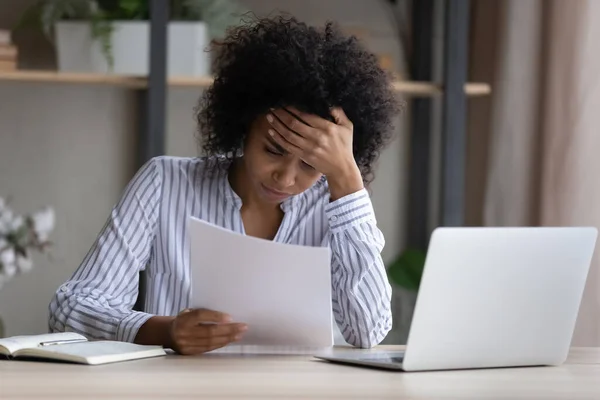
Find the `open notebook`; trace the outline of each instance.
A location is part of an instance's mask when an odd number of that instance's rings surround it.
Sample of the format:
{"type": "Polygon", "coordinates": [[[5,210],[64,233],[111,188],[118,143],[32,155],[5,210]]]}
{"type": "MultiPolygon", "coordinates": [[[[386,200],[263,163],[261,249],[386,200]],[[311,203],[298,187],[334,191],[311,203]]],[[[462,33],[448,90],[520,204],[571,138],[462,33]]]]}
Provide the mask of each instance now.
{"type": "Polygon", "coordinates": [[[84,336],[70,332],[37,335],[16,336],[8,338],[0,339],[0,354],[9,359],[30,359],[54,361],[62,361],[81,364],[95,365],[167,355],[161,346],[148,346],[116,341],[88,341],[84,336]]]}

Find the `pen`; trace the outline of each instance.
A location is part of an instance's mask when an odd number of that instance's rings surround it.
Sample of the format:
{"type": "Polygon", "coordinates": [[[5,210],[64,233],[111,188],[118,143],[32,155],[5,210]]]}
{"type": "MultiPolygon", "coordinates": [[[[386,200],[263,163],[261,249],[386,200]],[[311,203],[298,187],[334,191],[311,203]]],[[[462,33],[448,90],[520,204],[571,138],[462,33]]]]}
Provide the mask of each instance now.
{"type": "Polygon", "coordinates": [[[41,342],[40,341],[39,346],[46,346],[62,344],[73,343],[81,342],[85,342],[88,340],[86,339],[70,339],[68,340],[61,340],[51,341],[41,342]]]}

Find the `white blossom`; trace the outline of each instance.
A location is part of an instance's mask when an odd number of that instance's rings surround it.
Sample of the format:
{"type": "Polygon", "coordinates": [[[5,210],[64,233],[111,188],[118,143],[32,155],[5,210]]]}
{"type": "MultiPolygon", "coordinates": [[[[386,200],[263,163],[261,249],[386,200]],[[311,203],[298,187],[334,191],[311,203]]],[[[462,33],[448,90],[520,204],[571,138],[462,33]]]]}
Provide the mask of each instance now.
{"type": "Polygon", "coordinates": [[[16,231],[23,227],[24,223],[24,218],[20,215],[13,218],[9,225],[9,230],[14,231],[16,231]]]}
{"type": "Polygon", "coordinates": [[[7,248],[3,248],[5,249],[0,252],[0,264],[2,264],[2,271],[5,276],[9,278],[13,277],[17,273],[16,262],[16,255],[15,250],[11,247],[7,248]]]}
{"type": "Polygon", "coordinates": [[[6,235],[10,233],[13,229],[14,221],[15,218],[12,210],[3,204],[0,210],[0,235],[6,235]]]}
{"type": "Polygon", "coordinates": [[[44,253],[49,236],[54,228],[55,222],[55,217],[54,210],[48,207],[37,212],[32,215],[23,216],[15,214],[8,206],[3,198],[0,197],[0,288],[10,281],[13,277],[19,273],[25,273],[31,271],[33,267],[33,262],[30,256],[30,248],[44,253]],[[39,245],[44,243],[44,247],[39,245]],[[37,237],[37,240],[31,240],[37,237]],[[26,224],[27,221],[31,222],[26,224]]]}
{"type": "Polygon", "coordinates": [[[55,217],[54,210],[48,207],[32,215],[34,230],[36,233],[40,242],[44,242],[48,239],[49,235],[54,228],[55,221],[55,217]]]}
{"type": "Polygon", "coordinates": [[[14,248],[10,247],[6,248],[7,247],[3,247],[4,250],[0,252],[0,263],[1,263],[5,266],[9,264],[14,264],[16,260],[16,254],[14,248]]]}

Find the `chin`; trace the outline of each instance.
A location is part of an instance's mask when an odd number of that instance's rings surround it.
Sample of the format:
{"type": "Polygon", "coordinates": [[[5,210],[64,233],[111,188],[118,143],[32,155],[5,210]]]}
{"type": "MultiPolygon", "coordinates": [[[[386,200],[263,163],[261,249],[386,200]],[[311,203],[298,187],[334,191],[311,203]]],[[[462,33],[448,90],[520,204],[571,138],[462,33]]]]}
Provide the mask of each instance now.
{"type": "Polygon", "coordinates": [[[292,196],[292,194],[281,192],[274,189],[267,184],[259,183],[258,188],[259,193],[261,198],[263,198],[266,202],[270,203],[277,204],[281,203],[287,199],[292,196]]]}

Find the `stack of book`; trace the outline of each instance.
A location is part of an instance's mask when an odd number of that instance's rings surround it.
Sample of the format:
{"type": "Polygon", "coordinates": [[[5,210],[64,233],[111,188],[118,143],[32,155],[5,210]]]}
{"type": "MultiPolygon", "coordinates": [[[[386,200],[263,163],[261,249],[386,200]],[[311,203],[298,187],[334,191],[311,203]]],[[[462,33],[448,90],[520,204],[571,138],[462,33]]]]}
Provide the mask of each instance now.
{"type": "Polygon", "coordinates": [[[17,69],[17,57],[18,53],[17,48],[13,43],[12,44],[10,31],[4,30],[0,30],[0,72],[7,71],[13,71],[17,69]]]}

